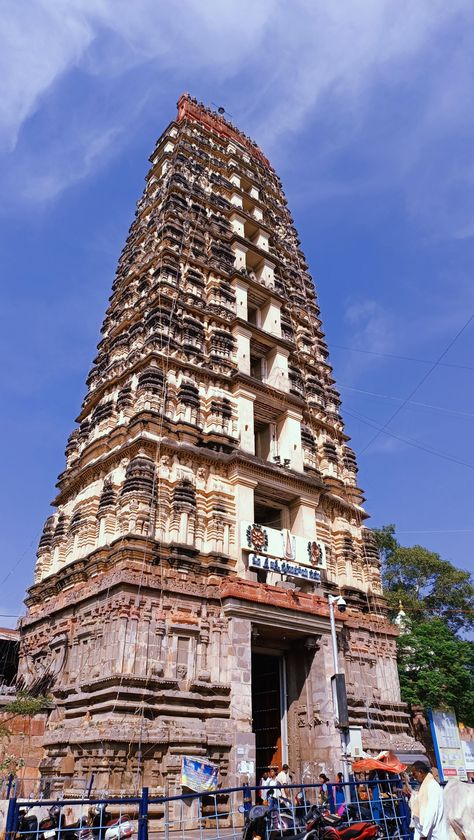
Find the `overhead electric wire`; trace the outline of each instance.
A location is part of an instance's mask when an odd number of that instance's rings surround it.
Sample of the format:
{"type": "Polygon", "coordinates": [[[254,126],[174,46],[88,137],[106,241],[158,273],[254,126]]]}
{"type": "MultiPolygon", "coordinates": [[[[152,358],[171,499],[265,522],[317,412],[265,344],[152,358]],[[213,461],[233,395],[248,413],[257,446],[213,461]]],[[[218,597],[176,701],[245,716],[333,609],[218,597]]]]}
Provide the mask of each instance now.
{"type": "MultiPolygon", "coordinates": [[[[363,348],[355,348],[331,342],[331,347],[333,347],[351,352],[352,352],[376,356],[384,358],[434,365],[433,360],[420,359],[420,358],[387,353],[380,352],[363,348]]],[[[457,369],[474,371],[474,366],[465,365],[456,363],[438,362],[437,366],[442,367],[447,367],[457,369]]]]}
{"type": "Polygon", "coordinates": [[[389,431],[385,428],[380,426],[370,419],[365,417],[357,412],[345,408],[344,413],[349,415],[371,427],[378,430],[379,433],[383,433],[402,442],[426,452],[435,456],[469,468],[474,470],[474,465],[455,457],[413,440],[389,431]]]}
{"type": "Polygon", "coordinates": [[[428,534],[455,533],[474,533],[474,529],[397,529],[397,533],[424,533],[428,534]]]}
{"type": "Polygon", "coordinates": [[[363,454],[387,428],[390,424],[412,398],[440,363],[461,335],[467,328],[474,319],[474,315],[472,313],[468,319],[459,330],[443,351],[438,358],[410,392],[403,402],[397,408],[382,426],[364,447],[360,450],[359,455],[363,454]]]}
{"type": "MultiPolygon", "coordinates": [[[[407,402],[414,406],[434,410],[468,418],[474,419],[474,413],[460,411],[440,406],[433,405],[411,400],[407,402]]],[[[370,391],[345,384],[338,383],[338,388],[349,390],[366,395],[396,401],[403,402],[404,398],[370,391]]]]}
{"type": "Polygon", "coordinates": [[[39,534],[38,536],[33,537],[28,546],[24,550],[23,552],[15,563],[10,569],[3,579],[0,580],[0,588],[23,561],[33,545],[37,543],[39,539],[39,534]]]}
{"type": "MultiPolygon", "coordinates": [[[[396,590],[396,591],[388,594],[394,594],[398,597],[400,593],[400,600],[402,600],[402,609],[406,612],[415,612],[422,611],[426,613],[436,614],[443,613],[469,614],[474,613],[474,608],[468,608],[462,609],[455,607],[438,609],[440,608],[427,608],[420,599],[419,606],[414,607],[410,606],[405,606],[403,603],[403,590],[396,590]]],[[[395,607],[388,607],[392,611],[398,608],[395,607]]],[[[407,591],[405,594],[409,594],[407,591]]]]}

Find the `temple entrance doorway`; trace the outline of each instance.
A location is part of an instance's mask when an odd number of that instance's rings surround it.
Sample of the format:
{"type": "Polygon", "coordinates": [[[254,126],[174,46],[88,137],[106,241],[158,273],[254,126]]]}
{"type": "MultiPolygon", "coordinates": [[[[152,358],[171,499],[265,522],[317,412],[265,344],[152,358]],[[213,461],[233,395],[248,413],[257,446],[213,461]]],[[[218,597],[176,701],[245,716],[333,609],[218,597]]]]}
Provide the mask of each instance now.
{"type": "Polygon", "coordinates": [[[281,654],[252,652],[252,730],[255,735],[256,759],[256,779],[260,780],[263,772],[273,766],[280,769],[282,764],[288,760],[287,737],[286,679],[285,660],[281,654]]]}

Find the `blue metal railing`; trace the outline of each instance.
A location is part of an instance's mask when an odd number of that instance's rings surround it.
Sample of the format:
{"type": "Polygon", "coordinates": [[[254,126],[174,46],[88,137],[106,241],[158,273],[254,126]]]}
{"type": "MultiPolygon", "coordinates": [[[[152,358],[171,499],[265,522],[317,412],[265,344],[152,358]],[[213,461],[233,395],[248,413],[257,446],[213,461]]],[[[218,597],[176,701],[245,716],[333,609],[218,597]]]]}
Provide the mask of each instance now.
{"type": "Polygon", "coordinates": [[[47,817],[47,809],[54,805],[59,807],[58,825],[54,840],[121,840],[133,836],[140,840],[148,840],[150,832],[155,840],[234,840],[241,837],[251,808],[268,795],[269,818],[267,822],[267,840],[275,840],[284,833],[282,826],[290,821],[301,832],[304,828],[304,818],[314,804],[322,804],[323,798],[332,814],[338,809],[345,824],[360,821],[374,822],[381,828],[383,840],[411,840],[412,834],[409,828],[409,812],[400,778],[391,778],[329,784],[326,790],[319,784],[292,784],[285,787],[288,797],[281,796],[281,789],[246,786],[221,789],[211,792],[192,792],[163,796],[150,796],[148,788],[144,787],[139,796],[20,800],[15,795],[10,796],[5,828],[5,840],[48,840],[40,826],[41,818],[47,817]],[[36,829],[27,828],[20,818],[20,808],[38,812],[36,829]],[[106,805],[106,813],[99,810],[100,822],[92,826],[91,809],[99,805],[106,805]],[[115,829],[106,821],[115,818],[115,829]]]}

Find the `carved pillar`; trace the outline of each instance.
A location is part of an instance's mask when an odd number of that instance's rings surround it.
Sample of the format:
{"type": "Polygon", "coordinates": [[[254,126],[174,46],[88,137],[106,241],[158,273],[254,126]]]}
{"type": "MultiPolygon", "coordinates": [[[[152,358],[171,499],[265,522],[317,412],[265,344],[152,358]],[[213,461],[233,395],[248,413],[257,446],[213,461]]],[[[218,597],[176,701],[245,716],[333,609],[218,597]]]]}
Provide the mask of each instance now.
{"type": "Polygon", "coordinates": [[[232,784],[239,782],[239,764],[243,761],[250,761],[255,762],[255,737],[252,731],[251,657],[251,622],[245,619],[231,618],[229,622],[229,629],[230,645],[228,650],[231,691],[230,700],[231,714],[234,730],[234,743],[230,760],[231,780],[232,784]]]}

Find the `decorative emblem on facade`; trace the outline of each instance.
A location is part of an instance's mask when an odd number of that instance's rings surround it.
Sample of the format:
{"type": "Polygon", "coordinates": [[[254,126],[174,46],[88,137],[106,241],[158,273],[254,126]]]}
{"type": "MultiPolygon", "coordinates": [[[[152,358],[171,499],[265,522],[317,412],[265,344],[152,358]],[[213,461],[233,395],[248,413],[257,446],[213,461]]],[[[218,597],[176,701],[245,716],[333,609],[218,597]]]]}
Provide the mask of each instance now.
{"type": "Polygon", "coordinates": [[[310,541],[308,544],[308,555],[310,563],[314,566],[318,566],[322,565],[323,561],[323,555],[321,546],[318,542],[314,541],[310,541]]]}
{"type": "Polygon", "coordinates": [[[257,551],[266,551],[268,547],[268,536],[266,530],[260,525],[254,524],[248,526],[246,533],[248,547],[253,548],[257,551]]]}

